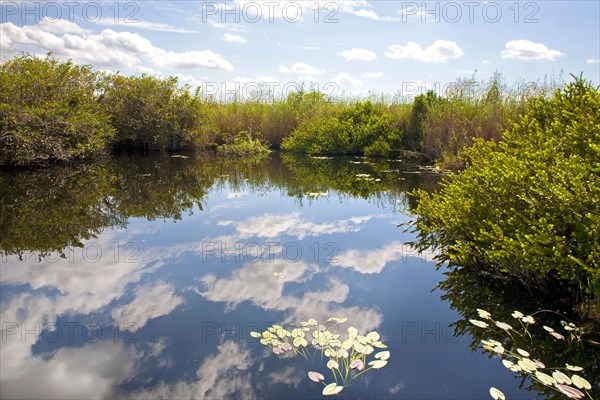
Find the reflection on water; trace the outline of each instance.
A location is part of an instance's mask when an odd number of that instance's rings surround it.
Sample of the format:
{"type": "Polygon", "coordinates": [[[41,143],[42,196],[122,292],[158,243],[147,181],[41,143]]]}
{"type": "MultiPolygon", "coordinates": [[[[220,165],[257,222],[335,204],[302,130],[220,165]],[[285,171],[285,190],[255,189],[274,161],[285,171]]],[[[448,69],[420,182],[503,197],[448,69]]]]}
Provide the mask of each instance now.
{"type": "MultiPolygon", "coordinates": [[[[216,159],[208,155],[188,158],[158,157],[134,159],[123,157],[90,164],[0,173],[1,322],[2,326],[0,389],[2,397],[67,398],[293,398],[320,397],[322,388],[308,379],[303,359],[274,357],[249,334],[278,322],[290,324],[310,318],[349,317],[361,333],[377,329],[393,355],[387,367],[349,387],[340,395],[351,397],[454,398],[485,398],[492,384],[513,398],[530,396],[500,363],[470,349],[477,333],[460,324],[472,315],[486,285],[463,279],[447,279],[446,302],[430,290],[446,277],[435,268],[431,254],[418,255],[407,243],[415,239],[396,226],[408,218],[401,211],[413,205],[404,193],[416,187],[434,188],[439,179],[435,175],[415,173],[396,160],[318,159],[275,155],[261,162],[216,159]],[[472,304],[461,300],[460,293],[473,293],[472,304]]],[[[579,360],[581,366],[598,364],[596,359],[579,360]]],[[[495,309],[501,309],[504,300],[498,298],[495,309]]]]}

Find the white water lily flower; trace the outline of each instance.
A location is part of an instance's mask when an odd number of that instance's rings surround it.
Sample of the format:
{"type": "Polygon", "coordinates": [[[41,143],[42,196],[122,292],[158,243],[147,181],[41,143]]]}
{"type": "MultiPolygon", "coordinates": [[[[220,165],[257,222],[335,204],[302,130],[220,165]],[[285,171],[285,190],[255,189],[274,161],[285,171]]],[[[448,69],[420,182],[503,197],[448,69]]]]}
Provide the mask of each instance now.
{"type": "Polygon", "coordinates": [[[489,392],[491,396],[494,400],[505,400],[506,398],[503,392],[498,389],[494,387],[489,388],[489,392]]]}
{"type": "Polygon", "coordinates": [[[477,309],[478,314],[480,318],[487,319],[491,319],[491,315],[488,311],[481,309],[477,309]]]}

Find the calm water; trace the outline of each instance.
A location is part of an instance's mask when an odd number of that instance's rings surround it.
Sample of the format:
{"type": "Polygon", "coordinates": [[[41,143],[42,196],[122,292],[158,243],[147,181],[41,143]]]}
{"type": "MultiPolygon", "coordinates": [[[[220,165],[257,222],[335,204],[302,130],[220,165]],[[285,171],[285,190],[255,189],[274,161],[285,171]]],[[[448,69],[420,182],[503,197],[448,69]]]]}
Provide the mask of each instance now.
{"type": "Polygon", "coordinates": [[[530,390],[497,360],[475,348],[476,332],[464,322],[475,315],[477,306],[508,315],[513,309],[505,293],[492,283],[435,268],[432,254],[418,255],[406,243],[414,238],[397,226],[409,218],[402,212],[413,206],[405,192],[420,187],[430,191],[437,186],[438,177],[390,160],[293,158],[274,156],[263,162],[220,160],[207,156],[180,158],[113,159],[94,164],[1,174],[0,184],[1,214],[1,397],[54,398],[320,398],[323,386],[307,379],[308,370],[326,371],[324,361],[276,356],[248,334],[278,322],[291,325],[310,318],[348,317],[349,321],[338,328],[345,332],[349,322],[363,333],[377,329],[392,354],[387,366],[358,379],[339,396],[355,398],[464,399],[488,398],[489,386],[499,387],[509,398],[533,398],[540,393],[530,390]]]}

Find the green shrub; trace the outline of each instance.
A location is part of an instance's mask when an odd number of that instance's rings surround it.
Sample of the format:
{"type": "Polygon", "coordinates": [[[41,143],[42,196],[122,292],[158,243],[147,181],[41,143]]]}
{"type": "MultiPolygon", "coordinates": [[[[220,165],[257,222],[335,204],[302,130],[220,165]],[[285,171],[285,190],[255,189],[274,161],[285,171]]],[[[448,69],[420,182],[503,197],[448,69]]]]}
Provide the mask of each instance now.
{"type": "Polygon", "coordinates": [[[498,276],[515,277],[528,285],[549,288],[558,283],[581,299],[585,296],[592,303],[600,298],[600,97],[598,89],[581,78],[577,78],[564,89],[556,91],[551,98],[539,97],[529,101],[529,112],[505,132],[501,142],[476,140],[473,147],[465,151],[468,162],[466,170],[448,177],[440,192],[430,195],[422,191],[415,193],[420,200],[414,222],[419,238],[418,247],[422,250],[429,246],[442,247],[441,259],[455,265],[488,270],[498,276]]]}
{"type": "Polygon", "coordinates": [[[27,165],[70,160],[84,157],[103,149],[114,132],[108,117],[99,106],[96,93],[102,90],[100,76],[88,66],[80,66],[67,62],[61,63],[52,57],[40,58],[26,54],[3,62],[0,71],[0,165],[27,165]]]}
{"type": "Polygon", "coordinates": [[[199,111],[200,101],[198,91],[195,95],[191,95],[188,87],[178,88],[177,83],[177,78],[162,79],[146,75],[128,77],[116,74],[108,78],[108,88],[102,100],[106,110],[110,115],[112,123],[116,130],[114,145],[118,148],[130,148],[146,150],[179,150],[190,147],[202,141],[202,137],[195,135],[200,125],[200,115],[199,111]]]}
{"type": "Polygon", "coordinates": [[[270,153],[269,145],[261,139],[262,135],[259,133],[253,135],[253,134],[247,131],[241,131],[234,135],[230,134],[226,134],[222,135],[225,140],[225,142],[217,147],[218,151],[227,155],[240,156],[259,156],[266,155],[270,153]]]}
{"type": "Polygon", "coordinates": [[[297,130],[283,140],[282,147],[285,150],[316,155],[367,154],[371,155],[384,156],[394,147],[398,147],[400,140],[400,135],[393,116],[381,110],[377,110],[371,101],[353,103],[343,108],[336,116],[317,119],[310,119],[301,124],[297,130]]]}

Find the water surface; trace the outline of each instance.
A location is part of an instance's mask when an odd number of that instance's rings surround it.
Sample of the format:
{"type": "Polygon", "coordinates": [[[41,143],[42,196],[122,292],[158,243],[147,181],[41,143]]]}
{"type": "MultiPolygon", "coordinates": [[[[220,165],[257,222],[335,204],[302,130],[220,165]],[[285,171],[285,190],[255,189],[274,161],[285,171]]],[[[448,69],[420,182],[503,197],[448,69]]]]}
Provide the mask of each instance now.
{"type": "Polygon", "coordinates": [[[387,366],[354,381],[340,396],[355,398],[466,399],[487,398],[489,386],[499,387],[510,398],[536,397],[496,360],[474,348],[479,338],[464,323],[480,307],[496,305],[509,314],[513,305],[502,306],[498,287],[436,270],[433,254],[417,254],[408,243],[415,238],[397,226],[408,221],[406,211],[415,204],[405,193],[415,188],[434,189],[440,178],[397,160],[371,160],[359,158],[318,159],[274,155],[260,162],[219,159],[208,155],[193,157],[116,158],[89,164],[1,173],[0,186],[2,349],[1,388],[2,398],[294,398],[321,397],[322,386],[307,379],[309,369],[325,372],[324,361],[277,357],[248,334],[278,322],[291,325],[310,318],[348,317],[349,322],[338,327],[343,332],[350,323],[363,333],[377,329],[392,354],[387,366]]]}

